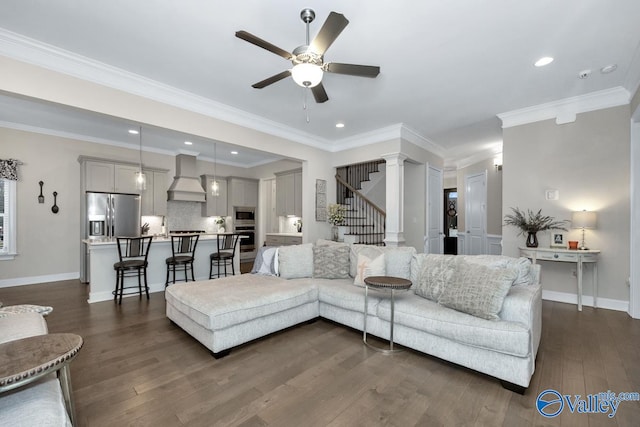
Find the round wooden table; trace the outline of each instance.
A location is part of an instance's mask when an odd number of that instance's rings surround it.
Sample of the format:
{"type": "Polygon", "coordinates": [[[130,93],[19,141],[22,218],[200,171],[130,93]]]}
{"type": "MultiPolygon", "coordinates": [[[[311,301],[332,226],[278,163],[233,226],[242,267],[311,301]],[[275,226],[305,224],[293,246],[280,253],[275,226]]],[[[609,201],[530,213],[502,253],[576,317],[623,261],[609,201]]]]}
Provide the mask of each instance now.
{"type": "Polygon", "coordinates": [[[394,325],[395,291],[400,290],[406,291],[412,286],[412,282],[409,280],[401,278],[388,276],[369,276],[364,279],[365,287],[364,319],[363,338],[363,342],[369,347],[377,351],[385,353],[393,353],[402,350],[398,349],[394,349],[394,344],[393,340],[394,332],[394,325]],[[390,329],[389,349],[382,349],[372,345],[367,342],[367,319],[368,293],[369,287],[378,290],[388,290],[391,294],[391,306],[390,329]]]}
{"type": "Polygon", "coordinates": [[[33,382],[46,375],[57,372],[59,377],[67,411],[73,425],[75,425],[75,410],[72,397],[69,364],[75,357],[83,345],[83,339],[79,335],[67,333],[56,333],[29,337],[0,344],[0,393],[24,386],[33,382]]]}

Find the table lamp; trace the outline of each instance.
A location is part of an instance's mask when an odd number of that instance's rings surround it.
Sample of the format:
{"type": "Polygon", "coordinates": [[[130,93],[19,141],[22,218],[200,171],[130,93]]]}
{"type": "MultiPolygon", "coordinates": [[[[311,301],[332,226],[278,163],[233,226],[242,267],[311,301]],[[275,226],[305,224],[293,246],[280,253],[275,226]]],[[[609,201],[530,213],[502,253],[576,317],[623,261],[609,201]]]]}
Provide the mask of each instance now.
{"type": "Polygon", "coordinates": [[[596,213],[594,212],[583,210],[583,211],[572,212],[572,228],[577,228],[582,229],[582,242],[579,250],[589,250],[585,245],[585,229],[596,229],[596,213]]]}

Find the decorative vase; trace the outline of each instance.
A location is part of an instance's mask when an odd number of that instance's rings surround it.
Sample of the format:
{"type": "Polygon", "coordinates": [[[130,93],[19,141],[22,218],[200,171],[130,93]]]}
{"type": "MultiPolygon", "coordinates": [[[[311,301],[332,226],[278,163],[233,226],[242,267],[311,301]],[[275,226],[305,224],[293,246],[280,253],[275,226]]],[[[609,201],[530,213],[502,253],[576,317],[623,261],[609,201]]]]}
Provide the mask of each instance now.
{"type": "Polygon", "coordinates": [[[536,232],[528,232],[528,234],[526,242],[526,246],[528,247],[537,248],[538,246],[538,241],[537,237],[536,232]]]}
{"type": "Polygon", "coordinates": [[[332,240],[334,241],[338,241],[339,235],[339,230],[337,226],[332,226],[332,240]]]}
{"type": "Polygon", "coordinates": [[[225,231],[225,227],[223,226],[219,227],[218,228],[218,233],[224,233],[225,231]]]}

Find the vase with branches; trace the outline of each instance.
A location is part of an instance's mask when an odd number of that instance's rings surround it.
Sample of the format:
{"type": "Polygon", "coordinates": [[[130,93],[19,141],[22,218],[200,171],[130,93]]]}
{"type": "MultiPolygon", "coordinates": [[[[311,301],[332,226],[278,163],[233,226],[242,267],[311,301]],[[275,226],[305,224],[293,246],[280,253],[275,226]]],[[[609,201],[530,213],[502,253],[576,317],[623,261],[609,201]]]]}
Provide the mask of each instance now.
{"type": "Polygon", "coordinates": [[[342,205],[338,204],[330,204],[327,209],[327,220],[332,226],[332,240],[337,241],[339,240],[340,234],[339,227],[344,225],[346,211],[346,207],[342,205]]]}
{"type": "Polygon", "coordinates": [[[511,208],[513,213],[505,215],[504,220],[505,225],[514,226],[520,230],[519,235],[523,235],[527,233],[526,247],[538,247],[537,232],[549,230],[562,230],[567,231],[568,220],[557,220],[553,217],[541,214],[541,209],[536,212],[528,209],[525,213],[518,208],[511,208]]]}
{"type": "Polygon", "coordinates": [[[331,225],[336,226],[343,225],[345,217],[346,209],[343,205],[337,204],[330,204],[328,207],[328,216],[327,220],[331,225]]]}

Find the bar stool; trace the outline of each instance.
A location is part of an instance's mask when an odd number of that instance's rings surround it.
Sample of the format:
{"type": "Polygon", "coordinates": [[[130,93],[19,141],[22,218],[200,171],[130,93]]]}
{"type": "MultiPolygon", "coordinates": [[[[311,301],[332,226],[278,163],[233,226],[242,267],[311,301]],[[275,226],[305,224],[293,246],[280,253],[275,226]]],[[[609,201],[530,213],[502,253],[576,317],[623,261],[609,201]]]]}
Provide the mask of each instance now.
{"type": "Polygon", "coordinates": [[[221,271],[221,267],[224,267],[224,277],[228,276],[227,266],[231,265],[232,275],[235,275],[234,259],[236,251],[236,247],[240,237],[240,234],[225,234],[223,239],[219,234],[217,240],[218,251],[214,253],[210,254],[210,270],[209,279],[222,277],[221,271]],[[213,274],[214,263],[217,268],[217,274],[213,274]]]}
{"type": "Polygon", "coordinates": [[[147,299],[149,299],[149,291],[146,272],[148,264],[148,254],[153,236],[145,236],[143,237],[116,237],[118,250],[119,262],[116,262],[113,267],[116,272],[116,286],[113,292],[114,298],[114,302],[119,298],[118,304],[121,304],[123,295],[133,294],[134,292],[123,293],[125,289],[135,289],[135,286],[124,287],[124,281],[125,277],[130,277],[137,276],[138,280],[137,293],[142,297],[142,278],[144,278],[144,283],[147,299]]]}
{"type": "Polygon", "coordinates": [[[166,259],[167,271],[166,275],[165,288],[169,283],[170,270],[173,274],[173,279],[172,283],[175,284],[176,280],[176,267],[179,266],[184,270],[185,282],[189,281],[187,273],[190,268],[191,274],[191,280],[195,282],[193,267],[194,256],[199,237],[199,234],[183,234],[179,235],[171,235],[172,256],[166,259]]]}

